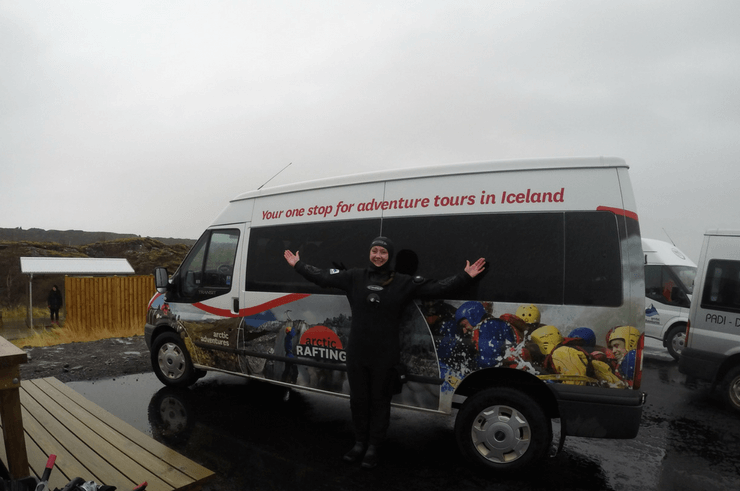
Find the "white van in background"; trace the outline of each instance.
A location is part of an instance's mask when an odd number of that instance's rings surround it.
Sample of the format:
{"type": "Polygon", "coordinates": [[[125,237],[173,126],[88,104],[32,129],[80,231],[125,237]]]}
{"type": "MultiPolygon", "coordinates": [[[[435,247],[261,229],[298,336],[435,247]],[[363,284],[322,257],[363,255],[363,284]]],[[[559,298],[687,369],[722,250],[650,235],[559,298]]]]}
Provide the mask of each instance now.
{"type": "Polygon", "coordinates": [[[725,399],[733,409],[740,411],[740,231],[727,231],[713,230],[706,232],[700,255],[695,288],[696,293],[690,311],[686,344],[679,361],[679,371],[687,376],[712,382],[713,386],[720,385],[725,399]]]}
{"type": "MultiPolygon", "coordinates": [[[[408,379],[392,402],[395,406],[446,414],[456,412],[455,437],[465,458],[497,471],[509,471],[531,464],[547,454],[553,439],[553,420],[559,420],[561,437],[634,438],[639,429],[645,394],[640,391],[644,324],[644,270],[637,212],[626,163],[613,157],[486,162],[403,169],[339,177],[254,190],[234,198],[208,228],[170,279],[163,267],[154,270],[158,292],[150,302],[144,333],[155,373],[165,385],[186,387],[211,370],[341,397],[349,397],[344,348],[350,335],[352,311],[342,291],[323,289],[306,280],[284,261],[284,249],[299,250],[301,259],[321,269],[367,268],[370,241],[382,234],[392,239],[396,247],[395,270],[422,278],[444,279],[458,272],[468,259],[484,257],[491,265],[467,288],[441,299],[418,299],[405,310],[398,335],[408,379]]],[[[168,220],[178,220],[169,210],[168,220]]]]}
{"type": "Polygon", "coordinates": [[[678,360],[685,343],[685,336],[691,299],[697,267],[690,259],[673,244],[659,240],[642,238],[642,245],[645,263],[645,336],[660,340],[674,359],[678,360]]]}

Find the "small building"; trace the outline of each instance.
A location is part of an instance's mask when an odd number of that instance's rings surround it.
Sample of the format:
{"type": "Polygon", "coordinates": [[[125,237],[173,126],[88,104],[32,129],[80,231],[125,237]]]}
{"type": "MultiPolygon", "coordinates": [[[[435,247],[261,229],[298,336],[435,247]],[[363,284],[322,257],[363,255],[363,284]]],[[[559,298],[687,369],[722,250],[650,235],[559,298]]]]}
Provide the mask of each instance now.
{"type": "Polygon", "coordinates": [[[116,276],[128,276],[136,273],[126,258],[79,258],[57,257],[20,257],[21,273],[29,275],[29,298],[28,321],[29,327],[33,327],[32,288],[34,275],[65,275],[95,277],[116,276]]]}

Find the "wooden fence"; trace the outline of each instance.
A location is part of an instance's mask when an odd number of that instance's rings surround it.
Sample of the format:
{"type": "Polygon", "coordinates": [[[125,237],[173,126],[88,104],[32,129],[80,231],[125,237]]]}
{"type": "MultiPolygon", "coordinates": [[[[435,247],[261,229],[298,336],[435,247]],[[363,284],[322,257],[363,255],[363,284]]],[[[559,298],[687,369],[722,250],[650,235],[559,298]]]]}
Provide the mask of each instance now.
{"type": "Polygon", "coordinates": [[[113,327],[137,325],[141,326],[142,330],[145,323],[148,303],[156,290],[153,275],[141,276],[85,277],[65,277],[65,321],[73,324],[78,328],[86,330],[92,330],[103,327],[113,327]]]}

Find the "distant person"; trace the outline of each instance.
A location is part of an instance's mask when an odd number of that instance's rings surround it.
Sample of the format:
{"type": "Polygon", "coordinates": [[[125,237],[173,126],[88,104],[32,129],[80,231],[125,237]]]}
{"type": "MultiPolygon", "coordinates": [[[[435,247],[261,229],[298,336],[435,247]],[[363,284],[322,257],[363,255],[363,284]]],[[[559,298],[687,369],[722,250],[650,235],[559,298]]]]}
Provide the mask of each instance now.
{"type": "Polygon", "coordinates": [[[400,362],[400,347],[399,334],[402,311],[412,299],[422,297],[438,297],[466,286],[485,269],[485,261],[482,257],[474,263],[466,262],[465,268],[456,275],[441,281],[433,281],[396,272],[390,267],[394,249],[392,242],[387,237],[376,237],[369,246],[369,267],[344,270],[323,270],[301,261],[299,256],[286,249],[284,256],[289,265],[308,280],[322,287],[335,287],[344,291],[349,301],[352,313],[352,323],[347,349],[347,376],[350,388],[350,406],[356,437],[355,446],[343,457],[346,462],[354,462],[362,458],[362,468],[374,468],[377,464],[377,451],[384,438],[389,425],[392,394],[388,387],[393,367],[400,362]]]}
{"type": "Polygon", "coordinates": [[[63,302],[62,296],[57,286],[58,285],[53,285],[48,297],[47,303],[50,311],[50,315],[52,324],[58,325],[59,319],[59,311],[62,306],[63,302]]]}

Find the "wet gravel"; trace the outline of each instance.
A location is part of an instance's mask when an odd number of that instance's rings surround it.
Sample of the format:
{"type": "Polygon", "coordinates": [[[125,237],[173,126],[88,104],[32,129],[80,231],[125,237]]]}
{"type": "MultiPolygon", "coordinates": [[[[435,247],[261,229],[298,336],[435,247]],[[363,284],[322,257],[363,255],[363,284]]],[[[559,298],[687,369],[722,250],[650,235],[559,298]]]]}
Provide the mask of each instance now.
{"type": "Polygon", "coordinates": [[[25,380],[48,377],[55,377],[63,382],[95,380],[131,374],[151,372],[150,356],[143,335],[125,338],[113,338],[87,342],[73,343],[44,347],[29,347],[23,348],[28,354],[28,362],[21,365],[21,378],[25,380]]]}

